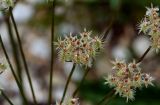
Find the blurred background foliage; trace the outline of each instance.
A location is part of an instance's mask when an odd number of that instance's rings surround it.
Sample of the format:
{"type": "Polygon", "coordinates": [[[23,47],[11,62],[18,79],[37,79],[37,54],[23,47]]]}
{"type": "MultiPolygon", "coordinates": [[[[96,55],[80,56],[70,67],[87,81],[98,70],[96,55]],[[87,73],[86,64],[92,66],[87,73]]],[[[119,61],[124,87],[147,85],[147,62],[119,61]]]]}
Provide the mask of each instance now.
{"type": "MultiPolygon", "coordinates": [[[[145,15],[146,7],[150,7],[151,3],[155,6],[160,6],[160,0],[56,0],[55,17],[55,32],[56,42],[58,37],[63,37],[71,32],[75,34],[81,33],[85,27],[88,30],[92,30],[94,35],[106,35],[105,31],[112,22],[112,26],[108,34],[106,41],[104,49],[98,57],[93,68],[89,73],[82,87],[80,88],[79,97],[82,105],[93,105],[97,102],[107,93],[112,89],[105,85],[104,84],[104,77],[110,72],[111,68],[110,60],[112,60],[115,58],[125,59],[128,61],[139,58],[143,54],[150,44],[148,37],[143,35],[138,35],[137,25],[145,15]]],[[[33,80],[34,87],[36,92],[36,96],[38,100],[41,105],[46,105],[48,93],[49,79],[50,45],[51,10],[50,6],[47,2],[47,0],[19,0],[15,7],[13,11],[21,36],[27,60],[33,80]]],[[[107,105],[160,105],[160,56],[153,51],[151,51],[146,57],[142,64],[143,72],[148,72],[155,77],[155,87],[150,87],[146,89],[142,89],[137,91],[135,97],[135,101],[126,103],[124,99],[117,96],[111,99],[107,105]]],[[[72,63],[66,63],[64,64],[58,60],[57,53],[55,50],[55,61],[53,83],[54,87],[53,89],[54,101],[60,100],[64,87],[65,81],[69,73],[72,63]]],[[[7,71],[1,75],[0,82],[1,86],[7,91],[7,93],[16,104],[19,105],[20,96],[17,94],[18,90],[10,73],[7,71]],[[8,81],[7,83],[4,81],[8,81]]],[[[78,84],[81,79],[84,72],[81,67],[77,67],[77,70],[74,74],[68,92],[69,97],[78,84]]],[[[0,16],[0,32],[2,36],[8,51],[12,59],[10,47],[7,37],[8,35],[2,13],[0,16]]],[[[26,77],[23,73],[24,77],[23,80],[26,93],[31,101],[32,101],[30,92],[30,88],[26,82],[26,77]]],[[[3,99],[0,99],[0,105],[7,105],[3,99]]],[[[5,58],[4,57],[1,49],[1,58],[5,58]]]]}

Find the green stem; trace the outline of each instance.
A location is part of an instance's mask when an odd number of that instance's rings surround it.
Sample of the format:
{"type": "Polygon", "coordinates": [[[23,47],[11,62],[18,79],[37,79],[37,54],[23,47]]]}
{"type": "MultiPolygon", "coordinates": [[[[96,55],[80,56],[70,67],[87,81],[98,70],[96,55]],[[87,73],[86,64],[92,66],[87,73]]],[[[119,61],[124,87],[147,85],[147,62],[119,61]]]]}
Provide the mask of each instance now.
{"type": "Polygon", "coordinates": [[[68,88],[69,83],[71,79],[72,75],[75,70],[76,64],[74,63],[71,71],[67,80],[63,94],[62,98],[60,102],[60,105],[62,105],[63,102],[66,94],[66,92],[68,88]]]}
{"type": "Polygon", "coordinates": [[[83,83],[85,79],[85,78],[90,70],[89,67],[85,72],[81,81],[79,85],[75,91],[73,93],[72,97],[75,97],[80,88],[83,83]]]}
{"type": "Polygon", "coordinates": [[[18,77],[17,77],[12,65],[8,55],[6,51],[5,47],[3,43],[3,41],[1,37],[1,34],[0,37],[0,42],[4,53],[7,61],[8,63],[14,78],[15,78],[15,80],[20,91],[22,97],[25,105],[27,105],[27,102],[28,104],[26,97],[25,99],[25,95],[22,87],[18,79],[18,77]]]}
{"type": "Polygon", "coordinates": [[[9,9],[9,10],[12,22],[13,22],[13,24],[16,34],[18,40],[18,44],[20,49],[20,52],[22,56],[22,60],[24,64],[24,66],[27,76],[30,86],[33,98],[35,104],[37,104],[37,103],[34,91],[31,78],[28,67],[26,61],[26,60],[22,46],[22,44],[18,30],[14,17],[12,12],[12,8],[9,9]]]}
{"type": "Polygon", "coordinates": [[[52,5],[52,17],[51,21],[52,19],[51,32],[51,58],[50,71],[49,84],[49,90],[48,103],[50,105],[52,102],[52,86],[53,76],[53,72],[54,58],[54,43],[53,45],[54,39],[54,14],[55,16],[54,11],[55,13],[54,9],[55,11],[55,6],[56,0],[53,0],[52,5]]]}
{"type": "Polygon", "coordinates": [[[7,101],[10,105],[14,105],[8,97],[3,91],[4,90],[1,90],[1,94],[7,101]]]}

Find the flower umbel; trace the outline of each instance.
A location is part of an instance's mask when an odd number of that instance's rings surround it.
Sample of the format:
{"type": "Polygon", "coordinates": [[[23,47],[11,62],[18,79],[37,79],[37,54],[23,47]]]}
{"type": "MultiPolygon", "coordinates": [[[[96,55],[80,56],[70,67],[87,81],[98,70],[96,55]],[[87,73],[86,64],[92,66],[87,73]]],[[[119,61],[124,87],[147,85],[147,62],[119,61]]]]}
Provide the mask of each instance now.
{"type": "Polygon", "coordinates": [[[112,87],[116,90],[115,94],[119,94],[122,97],[124,97],[128,99],[126,100],[128,103],[128,100],[134,100],[134,95],[136,91],[137,88],[141,88],[143,86],[148,87],[148,85],[152,85],[153,87],[153,85],[152,81],[154,80],[149,74],[143,73],[142,72],[140,67],[140,63],[136,63],[136,62],[134,59],[133,62],[129,63],[127,63],[123,60],[117,60],[112,62],[113,64],[112,73],[106,78],[106,82],[105,83],[112,87]]]}
{"type": "Polygon", "coordinates": [[[156,52],[158,52],[160,48],[160,18],[158,12],[159,12],[159,8],[157,7],[153,7],[153,5],[151,5],[151,8],[147,8],[146,14],[145,17],[141,22],[138,27],[139,27],[139,32],[144,32],[142,33],[150,35],[151,43],[152,48],[156,49],[156,52]]]}
{"type": "Polygon", "coordinates": [[[55,45],[57,45],[57,49],[59,50],[59,58],[63,61],[69,61],[73,62],[77,64],[82,64],[88,66],[90,66],[91,65],[92,57],[93,59],[102,47],[102,42],[101,38],[97,37],[97,36],[93,38],[91,36],[92,32],[90,31],[83,30],[85,31],[79,34],[81,35],[74,36],[71,34],[68,36],[63,40],[60,38],[59,37],[58,42],[55,42],[55,45]]]}

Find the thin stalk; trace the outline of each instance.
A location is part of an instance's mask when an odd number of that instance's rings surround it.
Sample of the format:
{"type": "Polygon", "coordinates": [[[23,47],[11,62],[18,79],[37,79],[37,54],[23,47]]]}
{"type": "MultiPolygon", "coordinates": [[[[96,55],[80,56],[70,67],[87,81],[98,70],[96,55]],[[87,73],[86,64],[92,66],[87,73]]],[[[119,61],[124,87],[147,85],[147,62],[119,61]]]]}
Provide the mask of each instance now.
{"type": "Polygon", "coordinates": [[[18,55],[19,55],[18,49],[15,41],[11,26],[9,17],[7,15],[6,17],[6,21],[5,19],[8,31],[9,37],[10,42],[13,54],[13,57],[14,59],[17,72],[19,81],[22,87],[22,91],[23,89],[23,85],[22,74],[22,70],[19,57],[18,55]]]}
{"type": "Polygon", "coordinates": [[[103,35],[102,40],[105,41],[105,40],[108,36],[108,34],[112,27],[114,23],[115,18],[114,20],[115,16],[114,18],[113,16],[107,28],[105,28],[105,29],[102,35],[103,35]]]}
{"type": "Polygon", "coordinates": [[[53,45],[54,39],[54,17],[55,13],[54,15],[55,10],[55,6],[56,0],[53,0],[52,3],[52,17],[51,22],[52,20],[51,31],[51,58],[50,71],[49,84],[49,91],[48,95],[49,93],[48,100],[48,104],[50,105],[52,102],[52,88],[53,74],[53,70],[54,66],[53,68],[54,62],[54,43],[53,45]]]}
{"type": "Polygon", "coordinates": [[[115,92],[115,90],[113,90],[111,91],[102,98],[96,105],[100,105],[103,104],[106,99],[109,99],[109,97],[113,96],[115,92]]]}
{"type": "Polygon", "coordinates": [[[1,46],[5,55],[5,56],[10,68],[14,78],[15,78],[16,83],[20,91],[22,98],[24,102],[24,105],[28,105],[26,104],[28,103],[23,90],[22,86],[19,81],[17,76],[16,75],[15,71],[14,70],[10,60],[5,48],[3,41],[1,37],[1,34],[0,36],[0,40],[1,46]]]}
{"type": "Polygon", "coordinates": [[[12,30],[10,21],[9,17],[6,17],[6,22],[9,36],[9,41],[10,39],[11,46],[13,53],[14,58],[16,66],[17,73],[21,84],[23,87],[23,83],[21,82],[23,82],[22,77],[22,70],[19,57],[18,54],[19,54],[17,46],[14,38],[12,30]]]}
{"type": "Polygon", "coordinates": [[[110,101],[116,97],[116,95],[113,95],[105,101],[105,105],[108,105],[110,101]]]}
{"type": "Polygon", "coordinates": [[[14,105],[8,97],[3,91],[2,89],[1,91],[1,95],[5,98],[3,99],[7,99],[6,100],[10,105],[14,105]]]}
{"type": "Polygon", "coordinates": [[[75,97],[80,88],[83,83],[85,79],[85,78],[90,70],[89,67],[85,72],[81,81],[79,85],[75,91],[73,92],[72,97],[75,97]]]}
{"type": "Polygon", "coordinates": [[[148,48],[144,53],[138,60],[137,63],[141,62],[145,57],[151,49],[151,46],[148,47],[148,48]]]}
{"type": "Polygon", "coordinates": [[[26,60],[22,46],[22,44],[18,30],[14,17],[12,12],[12,8],[9,9],[9,10],[12,22],[13,22],[13,24],[16,34],[18,40],[18,44],[20,49],[20,52],[22,56],[22,60],[24,64],[24,66],[27,76],[31,90],[33,98],[34,103],[37,104],[36,97],[35,96],[34,89],[32,83],[31,77],[29,71],[26,60]]]}
{"type": "Polygon", "coordinates": [[[68,88],[69,83],[71,79],[72,75],[75,70],[76,64],[74,63],[71,71],[67,80],[63,94],[62,98],[60,102],[60,105],[62,105],[63,102],[66,94],[66,92],[68,88]]]}

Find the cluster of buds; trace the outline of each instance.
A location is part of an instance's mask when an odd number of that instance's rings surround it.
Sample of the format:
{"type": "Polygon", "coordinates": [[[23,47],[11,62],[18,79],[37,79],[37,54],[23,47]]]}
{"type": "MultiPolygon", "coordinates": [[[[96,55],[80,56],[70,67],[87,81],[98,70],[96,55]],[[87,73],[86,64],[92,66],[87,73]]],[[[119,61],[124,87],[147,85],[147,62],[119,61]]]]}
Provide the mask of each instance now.
{"type": "Polygon", "coordinates": [[[13,7],[14,5],[14,1],[12,0],[0,0],[0,10],[2,11],[10,9],[9,8],[9,7],[13,7]]]}
{"type": "Polygon", "coordinates": [[[151,4],[151,8],[147,8],[146,14],[144,19],[143,19],[139,25],[139,29],[141,33],[142,31],[145,35],[146,34],[150,35],[151,40],[151,44],[152,48],[156,49],[156,52],[158,52],[160,48],[160,18],[158,12],[159,12],[159,8],[155,7],[154,9],[152,5],[151,4]]]}
{"type": "Polygon", "coordinates": [[[68,36],[63,40],[59,39],[58,42],[55,42],[55,45],[57,45],[57,49],[59,50],[59,57],[62,61],[66,61],[66,62],[68,61],[73,62],[77,64],[82,64],[87,66],[91,66],[92,57],[93,58],[94,58],[102,47],[102,42],[101,38],[95,36],[93,39],[91,36],[92,32],[90,31],[83,30],[85,31],[79,34],[81,35],[74,36],[71,34],[68,36]]]}
{"type": "Polygon", "coordinates": [[[79,98],[73,98],[69,100],[67,100],[69,101],[64,104],[63,102],[62,104],[56,103],[56,105],[80,105],[79,98]]]}
{"type": "Polygon", "coordinates": [[[122,97],[124,97],[128,99],[126,100],[128,103],[128,100],[134,100],[134,95],[136,91],[137,88],[141,88],[143,86],[148,87],[148,85],[152,85],[153,87],[153,82],[152,84],[153,79],[149,74],[143,73],[142,72],[140,67],[140,63],[136,63],[136,62],[137,61],[133,60],[134,61],[128,64],[125,61],[121,60],[117,60],[112,62],[113,64],[112,73],[106,78],[106,82],[105,83],[112,87],[114,87],[115,91],[116,91],[115,94],[119,94],[122,97]]]}

